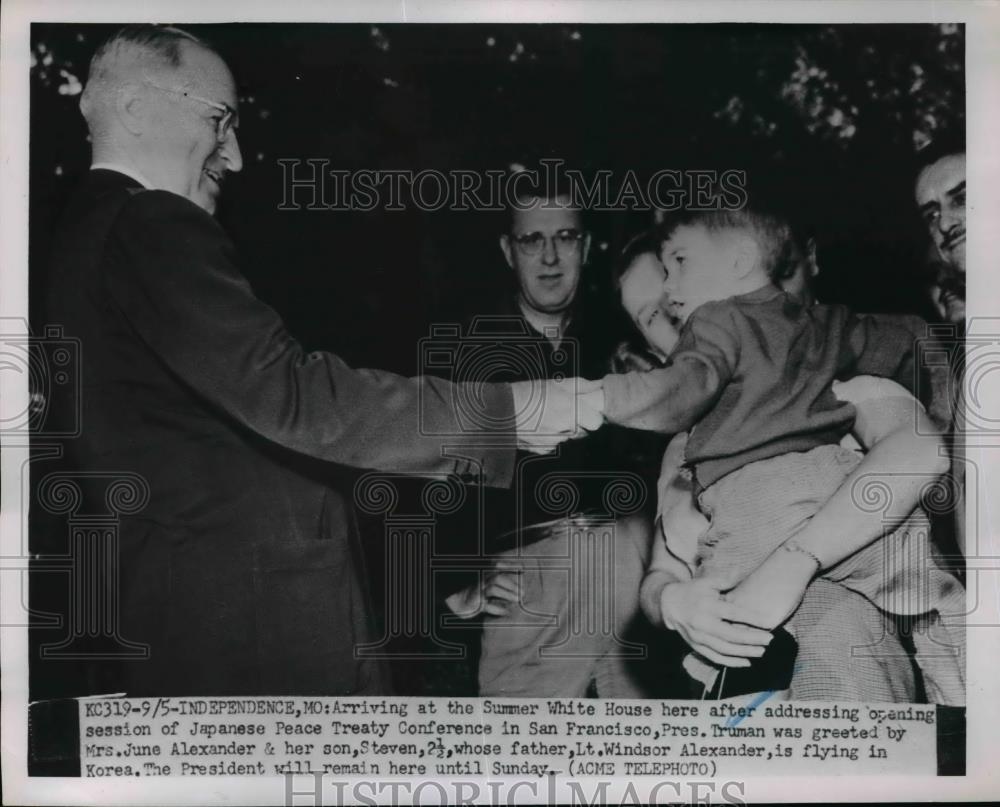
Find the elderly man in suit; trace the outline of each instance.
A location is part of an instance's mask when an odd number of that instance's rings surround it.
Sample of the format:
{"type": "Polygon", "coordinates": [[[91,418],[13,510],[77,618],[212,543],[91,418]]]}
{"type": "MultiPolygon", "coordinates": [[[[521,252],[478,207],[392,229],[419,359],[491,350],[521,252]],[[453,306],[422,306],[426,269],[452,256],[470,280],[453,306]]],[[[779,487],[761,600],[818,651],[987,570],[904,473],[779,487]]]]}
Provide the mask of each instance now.
{"type": "Polygon", "coordinates": [[[93,139],[93,166],[54,240],[46,317],[80,339],[83,358],[82,435],[66,447],[73,467],[86,474],[127,471],[144,476],[151,494],[145,507],[119,524],[122,635],[149,647],[149,658],[124,664],[129,695],[373,694],[390,691],[384,671],[354,651],[371,638],[366,582],[360,571],[350,490],[339,490],[309,476],[302,458],[327,464],[434,475],[451,474],[493,486],[509,485],[517,445],[542,452],[600,422],[603,397],[597,383],[546,384],[538,409],[538,384],[485,384],[473,391],[435,380],[351,368],[333,354],[303,351],[274,311],[257,299],[239,269],[233,244],[212,216],[228,174],[241,170],[235,82],[222,58],[197,38],[176,28],[137,24],[116,32],[95,54],[80,105],[93,139]]]}

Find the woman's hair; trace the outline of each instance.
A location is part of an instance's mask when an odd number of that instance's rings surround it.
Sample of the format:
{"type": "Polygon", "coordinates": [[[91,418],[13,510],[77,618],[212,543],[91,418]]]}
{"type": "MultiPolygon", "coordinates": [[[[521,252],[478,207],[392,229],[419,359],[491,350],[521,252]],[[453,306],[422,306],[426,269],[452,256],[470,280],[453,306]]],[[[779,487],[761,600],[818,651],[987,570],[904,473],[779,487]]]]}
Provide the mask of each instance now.
{"type": "MultiPolygon", "coordinates": [[[[624,373],[632,371],[643,371],[662,366],[663,362],[649,350],[646,340],[630,317],[623,313],[622,317],[627,331],[627,338],[618,344],[609,361],[609,370],[614,373],[624,373]]],[[[637,259],[646,254],[658,257],[661,240],[655,229],[648,229],[640,232],[629,239],[623,247],[613,265],[614,278],[614,287],[620,298],[622,279],[637,259]]]]}
{"type": "Polygon", "coordinates": [[[640,232],[629,239],[623,247],[613,265],[613,277],[615,289],[620,293],[622,279],[628,270],[639,257],[647,253],[658,257],[662,239],[656,229],[649,229],[640,232]]]}
{"type": "Polygon", "coordinates": [[[664,363],[661,359],[646,348],[638,344],[642,339],[637,334],[635,337],[620,342],[615,349],[609,361],[609,368],[611,373],[626,373],[634,371],[643,372],[663,367],[664,363]]]}

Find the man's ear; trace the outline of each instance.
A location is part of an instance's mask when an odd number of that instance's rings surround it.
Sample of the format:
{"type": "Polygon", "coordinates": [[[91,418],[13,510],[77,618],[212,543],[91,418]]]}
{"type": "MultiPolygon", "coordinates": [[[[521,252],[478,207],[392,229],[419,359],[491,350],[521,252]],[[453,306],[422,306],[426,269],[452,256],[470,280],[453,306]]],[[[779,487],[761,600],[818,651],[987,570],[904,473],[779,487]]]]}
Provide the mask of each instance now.
{"type": "Polygon", "coordinates": [[[591,246],[591,234],[588,232],[584,234],[581,256],[582,254],[581,264],[586,264],[588,259],[590,246],[591,246]]]}
{"type": "Polygon", "coordinates": [[[815,237],[810,237],[807,241],[806,248],[810,275],[813,279],[818,276],[820,272],[820,268],[818,264],[817,255],[817,242],[815,237]]]}
{"type": "Polygon", "coordinates": [[[133,135],[139,135],[145,131],[149,110],[148,98],[139,82],[129,81],[121,85],[115,93],[115,113],[122,126],[133,135]]]}
{"type": "Polygon", "coordinates": [[[514,268],[513,264],[512,247],[510,237],[506,234],[502,234],[499,239],[500,247],[503,253],[508,266],[512,269],[514,268]]]}
{"type": "Polygon", "coordinates": [[[932,306],[942,321],[947,320],[947,312],[946,308],[941,302],[941,286],[935,282],[928,286],[928,296],[932,306]]]}

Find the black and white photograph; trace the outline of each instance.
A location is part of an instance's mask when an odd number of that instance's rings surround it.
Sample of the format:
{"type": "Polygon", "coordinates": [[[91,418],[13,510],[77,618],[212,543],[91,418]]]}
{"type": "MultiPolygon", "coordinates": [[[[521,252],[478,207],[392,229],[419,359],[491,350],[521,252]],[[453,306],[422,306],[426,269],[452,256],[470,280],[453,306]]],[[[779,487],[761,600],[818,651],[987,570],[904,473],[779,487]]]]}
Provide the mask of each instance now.
{"type": "MultiPolygon", "coordinates": [[[[920,777],[956,789],[979,775],[991,698],[997,590],[988,496],[997,318],[986,265],[966,274],[966,240],[981,259],[998,186],[979,81],[997,87],[968,3],[899,4],[909,12],[854,21],[819,2],[815,12],[702,20],[641,13],[510,6],[508,14],[324,12],[300,20],[276,4],[262,17],[221,4],[217,17],[162,9],[37,15],[16,1],[18,47],[5,18],[3,68],[22,97],[5,92],[4,175],[17,168],[26,193],[4,189],[4,645],[4,779],[20,803],[137,802],[216,776],[256,803],[556,802],[556,779],[590,803],[638,780],[661,801],[718,801],[741,804],[764,798],[753,777],[920,777]],[[434,791],[376,789],[384,778],[434,791]],[[498,797],[488,780],[523,784],[498,797]],[[108,790],[57,790],[63,780],[108,790]]],[[[995,9],[975,23],[996,30],[995,9]]]]}

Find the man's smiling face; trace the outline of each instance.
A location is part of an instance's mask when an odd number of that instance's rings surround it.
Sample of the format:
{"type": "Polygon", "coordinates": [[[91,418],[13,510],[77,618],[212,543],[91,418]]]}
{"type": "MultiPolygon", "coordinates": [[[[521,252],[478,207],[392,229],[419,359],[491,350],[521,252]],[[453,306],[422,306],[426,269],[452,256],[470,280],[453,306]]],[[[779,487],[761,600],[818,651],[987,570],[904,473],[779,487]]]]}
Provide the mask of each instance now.
{"type": "Polygon", "coordinates": [[[952,154],[944,157],[923,169],[917,179],[915,190],[916,199],[921,215],[942,258],[946,263],[964,274],[966,270],[965,246],[966,240],[966,154],[952,154]]]}
{"type": "Polygon", "coordinates": [[[160,186],[186,197],[209,212],[214,213],[226,173],[240,171],[242,162],[234,124],[228,126],[223,139],[219,135],[220,120],[227,115],[226,108],[235,112],[238,103],[233,77],[222,59],[207,49],[194,44],[184,44],[182,64],[178,68],[149,77],[146,82],[152,107],[151,127],[152,147],[149,152],[155,164],[150,172],[160,186]]]}

